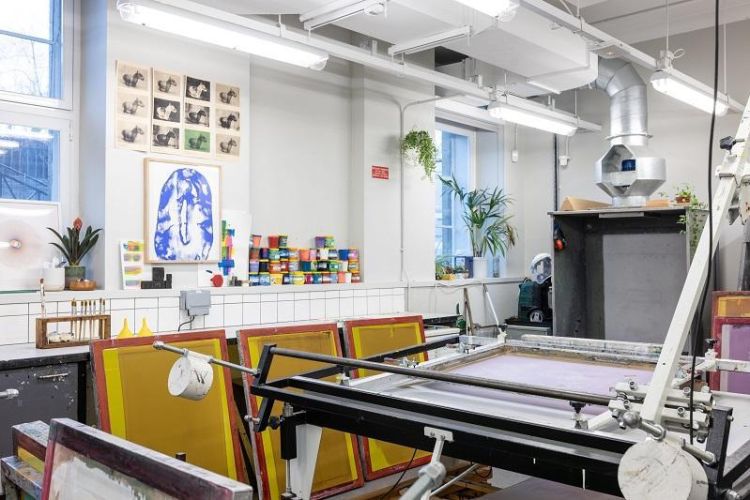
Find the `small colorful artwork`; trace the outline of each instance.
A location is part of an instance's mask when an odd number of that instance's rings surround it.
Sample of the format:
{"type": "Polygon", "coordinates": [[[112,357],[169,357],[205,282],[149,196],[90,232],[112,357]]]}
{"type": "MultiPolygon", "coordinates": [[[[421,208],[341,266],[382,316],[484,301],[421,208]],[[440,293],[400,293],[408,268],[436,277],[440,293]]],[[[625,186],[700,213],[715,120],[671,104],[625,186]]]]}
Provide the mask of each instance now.
{"type": "Polygon", "coordinates": [[[196,130],[186,129],[184,134],[185,138],[185,145],[184,143],[185,150],[204,153],[210,153],[211,149],[211,136],[209,132],[196,130]]]}
{"type": "Polygon", "coordinates": [[[147,262],[174,263],[219,262],[221,255],[221,208],[220,201],[221,177],[219,167],[192,165],[152,160],[146,160],[146,233],[145,237],[147,262]]]}
{"type": "Polygon", "coordinates": [[[122,240],[120,243],[121,269],[123,289],[140,289],[141,281],[145,278],[144,273],[145,269],[144,262],[144,242],[137,240],[122,240]]]}

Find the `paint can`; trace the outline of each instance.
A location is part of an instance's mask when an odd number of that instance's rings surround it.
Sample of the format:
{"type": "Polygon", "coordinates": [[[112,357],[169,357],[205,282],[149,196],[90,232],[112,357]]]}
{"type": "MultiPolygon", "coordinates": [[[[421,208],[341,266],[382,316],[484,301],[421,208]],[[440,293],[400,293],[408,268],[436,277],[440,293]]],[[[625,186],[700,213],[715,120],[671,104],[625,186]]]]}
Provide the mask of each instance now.
{"type": "Polygon", "coordinates": [[[347,249],[339,249],[338,254],[340,260],[345,261],[349,259],[349,250],[347,249]]]}
{"type": "Polygon", "coordinates": [[[298,250],[298,256],[301,261],[308,261],[312,260],[310,257],[310,250],[308,249],[302,249],[302,248],[298,250]]]}
{"type": "Polygon", "coordinates": [[[279,273],[270,273],[270,284],[273,285],[279,285],[283,284],[283,274],[279,273]]]}
{"type": "Polygon", "coordinates": [[[254,260],[254,259],[249,261],[249,272],[252,273],[256,273],[260,272],[260,264],[259,260],[254,260]]]}
{"type": "Polygon", "coordinates": [[[288,235],[278,235],[278,247],[281,248],[286,248],[288,245],[288,235]]]}
{"type": "Polygon", "coordinates": [[[259,286],[260,284],[260,276],[257,274],[249,274],[248,278],[249,286],[259,286]]]}
{"type": "Polygon", "coordinates": [[[352,248],[348,249],[348,259],[346,260],[358,260],[359,258],[359,250],[355,248],[352,248]]]}
{"type": "Polygon", "coordinates": [[[277,260],[271,260],[273,261],[269,261],[268,270],[271,274],[277,273],[282,273],[281,262],[277,260]]]}
{"type": "Polygon", "coordinates": [[[322,284],[323,282],[323,278],[321,273],[317,272],[314,272],[310,274],[312,274],[313,284],[322,284]]]}
{"type": "Polygon", "coordinates": [[[290,285],[291,283],[291,275],[288,273],[283,273],[282,276],[282,284],[285,285],[290,285]]]}
{"type": "Polygon", "coordinates": [[[359,283],[361,282],[361,278],[359,273],[351,273],[351,283],[359,283]]]}
{"type": "Polygon", "coordinates": [[[330,283],[332,284],[336,284],[339,282],[338,279],[338,273],[336,272],[331,272],[330,274],[329,272],[330,279],[330,283]]]}
{"type": "Polygon", "coordinates": [[[322,272],[321,274],[320,272],[321,278],[321,283],[324,284],[331,284],[331,273],[326,272],[322,272]]]}
{"type": "Polygon", "coordinates": [[[252,247],[249,250],[249,260],[259,260],[260,258],[260,248],[252,247]]]}
{"type": "Polygon", "coordinates": [[[348,271],[355,273],[359,272],[360,268],[359,265],[359,261],[350,259],[348,262],[348,271]]]}
{"type": "Polygon", "coordinates": [[[304,274],[300,272],[293,272],[295,273],[291,273],[291,280],[293,285],[301,285],[305,284],[306,280],[306,278],[304,274]]]}
{"type": "Polygon", "coordinates": [[[316,262],[312,261],[301,261],[300,264],[301,270],[304,272],[311,272],[316,270],[317,268],[316,266],[316,262]]]}
{"type": "Polygon", "coordinates": [[[280,250],[277,248],[271,247],[270,249],[269,247],[269,252],[268,256],[269,260],[274,261],[278,261],[280,258],[280,250]]]}
{"type": "Polygon", "coordinates": [[[319,271],[324,272],[329,270],[329,262],[324,260],[322,260],[317,262],[317,271],[319,271]]]}
{"type": "Polygon", "coordinates": [[[288,259],[289,257],[289,250],[290,249],[281,247],[280,249],[279,247],[279,257],[281,260],[288,259]]]}
{"type": "Polygon", "coordinates": [[[315,239],[315,245],[318,249],[319,248],[325,247],[326,236],[316,236],[315,239]]]}
{"type": "Polygon", "coordinates": [[[269,249],[265,247],[261,247],[263,248],[260,248],[259,258],[262,260],[267,260],[269,257],[269,249]]]}
{"type": "Polygon", "coordinates": [[[304,275],[304,283],[307,284],[313,284],[313,277],[312,273],[308,272],[307,273],[303,273],[304,275]]]}
{"type": "Polygon", "coordinates": [[[336,272],[340,269],[338,260],[330,260],[328,264],[329,266],[329,271],[332,272],[336,272]]]}
{"type": "Polygon", "coordinates": [[[289,261],[287,260],[282,260],[279,262],[280,266],[280,270],[282,273],[289,272],[289,261]]]}
{"type": "Polygon", "coordinates": [[[168,390],[171,395],[193,400],[201,400],[207,395],[211,388],[213,380],[213,369],[206,358],[191,354],[187,356],[181,356],[174,364],[169,372],[168,381],[168,390]]]}
{"type": "Polygon", "coordinates": [[[318,256],[318,260],[328,260],[329,256],[329,252],[327,248],[318,248],[316,251],[318,256]]]}
{"type": "Polygon", "coordinates": [[[339,260],[338,262],[340,272],[346,272],[348,269],[348,261],[346,260],[339,260]]]}
{"type": "Polygon", "coordinates": [[[251,237],[251,246],[254,248],[259,248],[261,245],[262,235],[254,234],[251,237]]]}
{"type": "Polygon", "coordinates": [[[352,274],[347,272],[339,272],[339,282],[342,283],[346,283],[348,284],[352,282],[352,274]]]}
{"type": "Polygon", "coordinates": [[[271,248],[279,248],[279,236],[277,235],[268,235],[268,246],[271,248]]]}
{"type": "Polygon", "coordinates": [[[259,260],[259,268],[258,272],[261,273],[268,273],[269,271],[269,262],[266,258],[266,260],[259,260]]]}
{"type": "Polygon", "coordinates": [[[299,250],[296,248],[288,248],[288,257],[290,260],[293,259],[299,259],[299,250]]]}
{"type": "Polygon", "coordinates": [[[259,274],[259,285],[262,286],[270,286],[271,284],[271,278],[269,273],[267,272],[262,272],[260,273],[259,274]]]}
{"type": "Polygon", "coordinates": [[[296,259],[290,259],[288,262],[288,268],[289,272],[298,272],[300,269],[300,261],[296,259]]]}

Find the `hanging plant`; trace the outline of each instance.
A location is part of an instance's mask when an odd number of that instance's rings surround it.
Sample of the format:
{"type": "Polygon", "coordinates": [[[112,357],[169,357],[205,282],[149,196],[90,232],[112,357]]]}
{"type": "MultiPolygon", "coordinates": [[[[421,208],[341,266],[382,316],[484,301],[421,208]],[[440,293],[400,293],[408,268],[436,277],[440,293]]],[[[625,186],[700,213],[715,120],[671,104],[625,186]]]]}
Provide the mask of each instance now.
{"type": "Polygon", "coordinates": [[[413,155],[424,170],[425,176],[432,181],[432,176],[436,169],[436,164],[438,151],[434,143],[431,135],[425,130],[412,130],[401,140],[401,153],[406,156],[413,155]]]}

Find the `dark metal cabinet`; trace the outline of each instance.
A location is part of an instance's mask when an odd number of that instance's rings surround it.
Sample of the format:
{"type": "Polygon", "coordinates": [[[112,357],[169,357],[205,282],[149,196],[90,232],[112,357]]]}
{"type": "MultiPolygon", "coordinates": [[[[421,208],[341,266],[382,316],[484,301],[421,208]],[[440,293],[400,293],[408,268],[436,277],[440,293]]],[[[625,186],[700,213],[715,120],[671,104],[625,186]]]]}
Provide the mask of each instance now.
{"type": "Polygon", "coordinates": [[[64,417],[79,419],[79,389],[82,382],[81,369],[79,363],[65,363],[61,364],[11,369],[0,371],[0,390],[16,389],[20,392],[17,398],[9,400],[0,399],[0,458],[12,455],[11,426],[22,423],[40,420],[48,423],[51,418],[64,417]]]}

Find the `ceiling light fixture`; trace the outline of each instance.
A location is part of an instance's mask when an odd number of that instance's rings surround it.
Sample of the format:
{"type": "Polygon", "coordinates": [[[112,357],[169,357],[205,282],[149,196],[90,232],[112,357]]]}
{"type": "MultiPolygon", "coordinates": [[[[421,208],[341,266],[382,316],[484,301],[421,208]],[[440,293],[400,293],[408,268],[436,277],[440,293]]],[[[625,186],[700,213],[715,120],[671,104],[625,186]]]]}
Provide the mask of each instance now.
{"type": "Polygon", "coordinates": [[[657,70],[651,77],[650,81],[653,88],[658,91],[673,98],[681,101],[709,114],[713,112],[714,104],[716,105],[716,116],[725,116],[729,108],[728,103],[724,102],[719,98],[714,102],[713,96],[705,93],[677,79],[665,70],[657,70]]]}
{"type": "Polygon", "coordinates": [[[300,22],[302,22],[305,30],[310,31],[332,23],[340,21],[359,14],[374,16],[382,14],[386,11],[386,4],[387,0],[361,0],[357,1],[349,0],[337,0],[321,7],[300,15],[300,22]]]}
{"type": "Polygon", "coordinates": [[[411,54],[427,50],[454,41],[464,38],[468,40],[471,35],[471,28],[469,25],[458,28],[416,39],[410,40],[395,44],[388,48],[388,55],[393,56],[400,54],[411,54]]]}
{"type": "Polygon", "coordinates": [[[573,116],[530,102],[525,99],[504,94],[489,104],[488,110],[491,115],[504,121],[513,123],[561,135],[573,136],[578,128],[577,118],[573,116]]]}
{"type": "Polygon", "coordinates": [[[454,0],[475,10],[496,18],[500,21],[507,22],[513,19],[519,6],[519,0],[454,0]]]}
{"type": "Polygon", "coordinates": [[[265,32],[249,28],[246,24],[252,21],[236,16],[243,22],[235,24],[201,14],[192,9],[188,10],[189,6],[197,4],[187,1],[178,2],[177,7],[160,2],[145,0],[118,0],[117,7],[123,20],[164,32],[262,57],[316,70],[324,69],[329,56],[326,52],[305,46],[282,38],[283,29],[278,27],[279,37],[265,32]]]}

